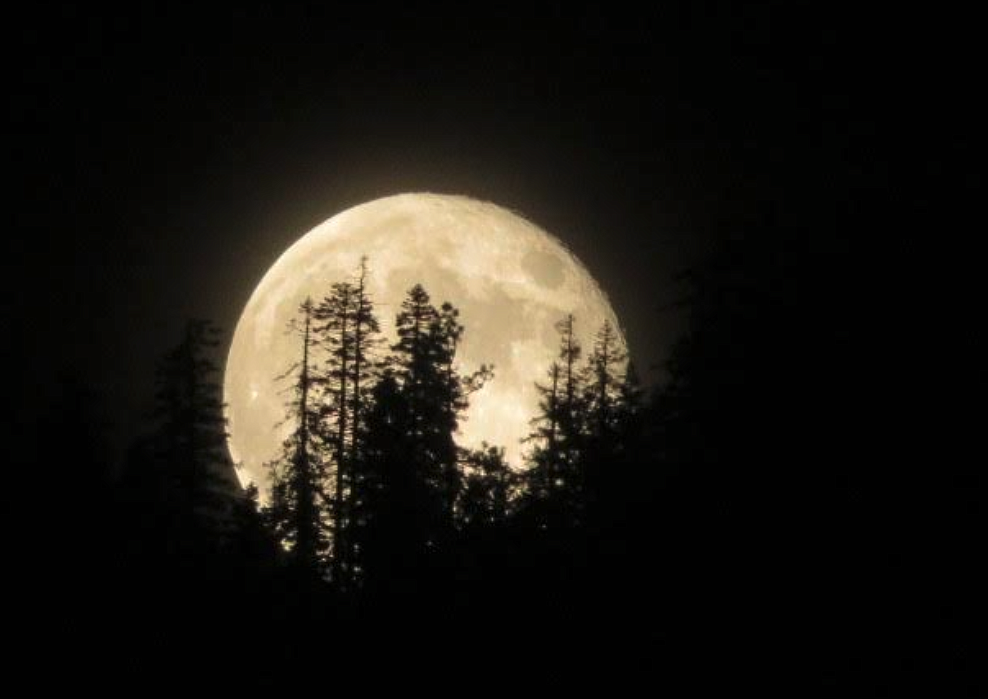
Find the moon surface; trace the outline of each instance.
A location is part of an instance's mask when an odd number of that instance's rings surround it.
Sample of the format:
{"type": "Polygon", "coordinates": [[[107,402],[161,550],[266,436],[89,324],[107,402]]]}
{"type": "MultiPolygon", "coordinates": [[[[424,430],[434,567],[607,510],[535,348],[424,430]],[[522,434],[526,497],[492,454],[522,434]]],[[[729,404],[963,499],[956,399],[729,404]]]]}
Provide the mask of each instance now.
{"type": "Polygon", "coordinates": [[[606,297],[584,266],[554,237],[518,215],[496,205],[459,196],[412,193],[383,198],[350,208],[312,229],[283,253],[255,288],[237,324],[226,366],[224,386],[230,450],[242,484],[254,482],[265,494],[268,480],[264,464],[275,458],[294,425],[284,420],[287,382],[275,380],[300,358],[300,340],[285,330],[304,298],[322,299],[333,282],[353,279],[362,256],[368,256],[369,289],[387,346],[395,342],[394,317],[409,287],[421,282],[437,307],[446,300],[458,308],[465,331],[456,355],[462,371],[470,372],[484,363],[493,364],[494,378],[473,395],[456,439],[462,446],[478,446],[483,441],[504,447],[510,465],[521,468],[525,449],[520,440],[529,433],[538,400],[535,382],[544,382],[550,365],[558,355],[559,337],[554,324],[571,312],[575,316],[577,334],[586,354],[598,329],[608,320],[625,343],[619,322],[606,297]]]}

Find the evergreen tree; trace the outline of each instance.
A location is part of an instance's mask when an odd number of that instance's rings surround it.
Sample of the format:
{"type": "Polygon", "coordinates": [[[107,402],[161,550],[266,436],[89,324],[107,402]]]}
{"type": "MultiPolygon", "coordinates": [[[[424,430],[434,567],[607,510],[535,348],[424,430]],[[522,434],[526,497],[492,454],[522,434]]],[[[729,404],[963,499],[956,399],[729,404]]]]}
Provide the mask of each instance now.
{"type": "MultiPolygon", "coordinates": [[[[387,542],[401,550],[394,560],[421,560],[453,540],[456,506],[462,485],[461,453],[453,437],[472,392],[478,390],[492,374],[487,365],[470,375],[462,376],[455,363],[456,348],[463,332],[456,310],[450,303],[435,309],[421,284],[410,289],[396,318],[397,339],[383,375],[374,390],[366,428],[365,451],[361,466],[361,494],[357,499],[367,532],[363,539],[378,550],[387,542]],[[403,522],[395,519],[400,512],[403,522]]],[[[381,561],[376,552],[368,552],[369,567],[381,561]]]]}
{"type": "Polygon", "coordinates": [[[233,530],[229,550],[233,561],[244,568],[258,569],[268,562],[276,560],[277,554],[276,543],[265,525],[259,501],[259,489],[251,482],[245,489],[244,496],[238,500],[233,510],[233,530]]]}
{"type": "Polygon", "coordinates": [[[560,383],[561,367],[555,360],[549,367],[547,384],[536,384],[536,389],[539,395],[538,412],[531,422],[534,431],[523,441],[536,444],[528,456],[530,468],[527,475],[529,495],[540,500],[550,496],[554,483],[558,478],[560,459],[560,432],[561,414],[560,383]]]}
{"type": "Polygon", "coordinates": [[[421,511],[431,497],[429,486],[415,469],[416,461],[413,457],[412,411],[407,397],[391,368],[386,368],[372,389],[363,430],[360,466],[361,477],[357,484],[356,517],[360,524],[353,532],[356,543],[357,558],[355,565],[361,581],[374,590],[398,585],[411,577],[422,560],[428,535],[427,519],[421,511]]]}
{"type": "Polygon", "coordinates": [[[353,303],[352,383],[350,413],[350,423],[353,436],[348,460],[350,481],[346,508],[352,534],[346,538],[348,560],[352,569],[351,576],[357,577],[357,536],[355,532],[362,524],[359,499],[361,491],[360,482],[363,476],[361,465],[364,460],[364,442],[367,432],[366,426],[368,407],[371,403],[373,384],[381,368],[376,353],[380,344],[380,328],[368,290],[369,275],[367,257],[362,257],[354,286],[353,303]]]}
{"type": "MultiPolygon", "coordinates": [[[[439,325],[439,313],[431,303],[429,295],[421,285],[415,285],[408,292],[396,319],[397,342],[392,348],[392,360],[397,378],[407,399],[413,440],[423,441],[426,437],[430,418],[435,418],[435,399],[440,380],[439,366],[442,359],[442,348],[435,343],[437,337],[434,331],[439,325]]],[[[445,402],[439,408],[445,411],[445,402]]]]}
{"type": "Polygon", "coordinates": [[[444,302],[440,308],[439,315],[435,325],[431,330],[436,339],[442,391],[444,402],[441,421],[436,430],[436,458],[442,474],[442,494],[445,517],[448,522],[453,522],[456,502],[461,484],[457,445],[452,437],[458,428],[458,416],[467,406],[466,396],[454,366],[456,350],[464,329],[459,320],[459,311],[448,302],[444,302]]]}
{"type": "Polygon", "coordinates": [[[282,456],[269,464],[272,485],[271,502],[265,513],[268,521],[281,541],[290,551],[293,562],[300,570],[313,571],[321,567],[328,545],[325,516],[318,499],[323,490],[326,468],[320,453],[320,444],[317,438],[320,414],[317,404],[316,390],[320,382],[314,374],[312,353],[315,343],[312,327],[314,308],[310,298],[301,303],[299,311],[300,319],[292,325],[291,330],[299,335],[301,346],[301,359],[282,376],[295,376],[291,399],[287,407],[287,419],[294,424],[294,429],[284,443],[282,456]]]}
{"type": "Polygon", "coordinates": [[[151,459],[158,473],[161,491],[172,513],[173,543],[182,548],[208,542],[218,544],[230,522],[230,514],[236,498],[242,495],[227,448],[227,434],[217,367],[210,354],[218,344],[218,329],[207,320],[189,320],[182,341],[164,356],[156,373],[155,416],[157,427],[151,441],[151,459]]]}
{"type": "Polygon", "coordinates": [[[548,369],[549,384],[536,386],[540,395],[539,412],[533,420],[533,431],[526,440],[534,445],[528,455],[526,497],[528,507],[538,513],[541,527],[552,523],[570,526],[577,521],[583,495],[583,473],[586,439],[585,398],[586,373],[579,365],[582,349],[575,335],[575,318],[571,313],[555,325],[561,339],[558,358],[548,369]]]}
{"type": "Polygon", "coordinates": [[[321,383],[323,392],[321,429],[332,459],[332,481],[330,505],[332,511],[333,537],[332,576],[341,589],[353,575],[354,544],[352,531],[358,524],[355,512],[358,489],[356,481],[360,476],[358,465],[362,430],[367,395],[375,367],[371,355],[376,344],[379,327],[367,289],[367,259],[362,259],[356,281],[334,284],[330,293],[314,312],[314,318],[322,324],[314,328],[320,343],[328,352],[321,383]]]}
{"type": "Polygon", "coordinates": [[[619,440],[626,450],[631,448],[642,435],[644,414],[646,405],[644,392],[638,372],[634,362],[628,360],[620,390],[620,394],[616,411],[619,434],[619,440]]]}
{"type": "Polygon", "coordinates": [[[584,391],[583,380],[578,363],[583,351],[575,335],[575,317],[570,314],[556,325],[560,336],[560,358],[562,370],[562,403],[560,407],[560,430],[561,444],[560,448],[561,470],[557,478],[562,481],[559,485],[575,494],[579,488],[579,472],[584,442],[585,428],[583,395],[584,391]]]}
{"type": "Polygon", "coordinates": [[[641,473],[633,473],[631,459],[637,455],[638,425],[640,406],[640,393],[634,368],[629,365],[627,354],[614,327],[605,321],[595,337],[594,344],[586,365],[585,402],[587,429],[583,492],[584,523],[600,537],[623,517],[634,501],[634,490],[642,485],[641,473]]]}
{"type": "Polygon", "coordinates": [[[323,377],[323,398],[321,403],[322,419],[320,423],[321,433],[331,455],[331,486],[329,502],[332,532],[331,578],[338,587],[343,586],[345,548],[344,537],[346,518],[348,467],[347,456],[349,437],[348,429],[350,376],[353,347],[353,286],[347,282],[339,282],[332,285],[331,292],[314,311],[314,319],[323,323],[314,329],[329,354],[323,377]]]}
{"type": "Polygon", "coordinates": [[[397,342],[392,348],[391,363],[408,412],[408,465],[419,480],[427,486],[419,512],[431,546],[439,537],[447,507],[449,444],[451,438],[450,407],[452,402],[446,372],[449,348],[443,330],[450,323],[448,313],[445,320],[431,303],[429,295],[421,285],[415,285],[408,293],[396,318],[397,342]]]}
{"type": "Polygon", "coordinates": [[[469,405],[469,396],[482,388],[493,376],[492,365],[483,364],[473,373],[462,376],[455,364],[457,349],[465,328],[459,321],[459,310],[446,301],[439,309],[438,320],[432,331],[439,349],[438,358],[441,375],[440,390],[444,408],[437,433],[437,456],[443,475],[443,496],[446,522],[453,522],[455,518],[455,509],[462,483],[461,464],[466,453],[457,447],[453,437],[469,405]]]}
{"type": "Polygon", "coordinates": [[[470,529],[503,525],[507,521],[510,506],[517,479],[504,457],[504,449],[483,443],[479,449],[465,451],[464,460],[463,488],[460,496],[458,509],[463,528],[470,529]]]}
{"type": "Polygon", "coordinates": [[[605,321],[597,334],[585,371],[586,376],[584,384],[587,428],[598,450],[611,451],[614,447],[626,387],[625,383],[627,363],[627,355],[616,332],[609,322],[605,321]]]}

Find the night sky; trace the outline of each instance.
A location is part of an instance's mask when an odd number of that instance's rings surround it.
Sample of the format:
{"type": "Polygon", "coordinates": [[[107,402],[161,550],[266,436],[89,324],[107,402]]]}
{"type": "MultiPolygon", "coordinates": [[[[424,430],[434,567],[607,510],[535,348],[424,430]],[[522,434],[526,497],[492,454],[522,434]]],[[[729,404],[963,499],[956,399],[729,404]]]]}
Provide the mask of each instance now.
{"type": "MultiPolygon", "coordinates": [[[[213,319],[229,337],[254,287],[285,249],[311,228],[350,206],[395,193],[423,191],[471,196],[513,209],[564,241],[602,286],[623,324],[637,368],[655,385],[688,316],[682,274],[731,241],[749,255],[732,269],[756,277],[743,303],[726,297],[691,350],[694,411],[663,434],[686,448],[654,463],[688,465],[681,473],[647,473],[666,508],[643,500],[641,542],[666,541],[674,552],[660,578],[694,605],[658,590],[655,608],[681,615],[692,646],[661,641],[686,657],[701,649],[697,668],[738,689],[719,659],[778,675],[793,671],[786,652],[823,664],[802,679],[874,670],[879,683],[912,676],[930,658],[942,660],[931,695],[984,662],[965,638],[984,635],[973,611],[983,598],[983,466],[963,441],[979,412],[939,394],[972,386],[960,353],[980,351],[984,310],[961,307],[976,300],[982,258],[947,236],[977,237],[981,170],[971,143],[984,127],[978,109],[983,24],[941,8],[861,10],[839,18],[806,2],[646,3],[587,8],[577,3],[462,3],[445,8],[362,2],[287,8],[283,2],[223,11],[179,3],[38,5],[5,10],[8,208],[2,236],[4,353],[7,357],[8,475],[28,471],[35,481],[23,490],[7,484],[8,502],[33,509],[16,523],[15,543],[45,529],[35,554],[52,565],[51,625],[28,615],[37,637],[13,635],[17,646],[45,654],[58,626],[78,626],[59,604],[97,609],[83,593],[118,575],[83,575],[64,583],[77,523],[68,516],[90,506],[70,438],[51,428],[77,419],[60,395],[66,372],[94,387],[117,458],[148,426],[156,361],[177,342],[188,317],[213,319]],[[770,635],[771,653],[750,639],[770,635]]],[[[628,616],[646,648],[659,638],[635,613],[628,616]]],[[[11,578],[25,578],[31,559],[11,556],[11,578]]],[[[101,647],[84,634],[68,655],[101,647]]],[[[649,664],[647,682],[664,680],[649,664]]]]}
{"type": "Polygon", "coordinates": [[[282,251],[307,230],[347,207],[396,192],[417,191],[464,194],[516,210],[564,240],[604,287],[625,327],[635,360],[652,381],[682,325],[680,315],[669,307],[684,295],[676,275],[703,257],[720,237],[768,214],[798,220],[803,213],[793,185],[814,175],[809,158],[822,148],[816,82],[821,36],[808,20],[778,6],[719,13],[642,7],[605,16],[556,2],[546,8],[431,11],[373,6],[357,11],[329,4],[308,10],[265,9],[177,14],[166,6],[122,13],[79,8],[37,11],[14,27],[22,69],[9,87],[14,139],[13,170],[21,175],[6,277],[15,281],[10,339],[27,405],[42,409],[51,373],[64,368],[79,372],[104,393],[117,437],[129,436],[150,401],[153,363],[177,338],[186,317],[209,317],[231,332],[251,290],[282,251]]]}

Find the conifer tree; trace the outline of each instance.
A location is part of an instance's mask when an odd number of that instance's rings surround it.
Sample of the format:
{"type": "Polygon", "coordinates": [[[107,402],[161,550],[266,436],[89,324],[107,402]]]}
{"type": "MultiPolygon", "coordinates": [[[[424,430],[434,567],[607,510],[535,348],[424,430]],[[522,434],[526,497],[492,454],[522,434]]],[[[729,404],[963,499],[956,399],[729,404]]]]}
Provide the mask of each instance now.
{"type": "Polygon", "coordinates": [[[575,318],[571,313],[555,325],[561,339],[558,359],[550,365],[547,384],[536,384],[540,397],[539,412],[533,420],[533,431],[526,441],[534,445],[528,455],[529,469],[526,475],[526,498],[530,505],[534,504],[544,526],[550,522],[573,524],[577,519],[582,496],[586,438],[585,411],[585,373],[579,365],[582,349],[575,335],[575,318]]]}
{"type": "Polygon", "coordinates": [[[629,364],[627,354],[614,327],[606,320],[597,333],[585,369],[585,404],[587,428],[583,491],[584,523],[599,532],[615,520],[618,513],[613,510],[622,502],[628,502],[629,490],[637,481],[628,470],[628,457],[636,437],[634,425],[639,409],[639,391],[636,374],[629,364]]]}
{"type": "Polygon", "coordinates": [[[438,367],[441,357],[441,347],[437,346],[434,330],[439,324],[439,315],[424,288],[417,284],[409,290],[396,319],[397,342],[392,348],[392,360],[396,374],[407,400],[413,439],[425,440],[430,420],[434,415],[435,390],[440,382],[438,367]]]}
{"type": "Polygon", "coordinates": [[[531,422],[533,430],[524,441],[536,444],[528,456],[529,460],[528,485],[531,496],[538,499],[546,499],[551,493],[553,483],[557,480],[560,462],[560,431],[561,415],[560,384],[561,367],[555,360],[549,367],[547,384],[536,384],[536,389],[539,395],[538,412],[531,422]]]}
{"type": "Polygon", "coordinates": [[[429,502],[431,495],[428,484],[418,474],[413,452],[412,412],[406,395],[392,370],[386,367],[370,393],[363,430],[360,467],[361,477],[357,483],[356,518],[360,525],[353,532],[356,554],[355,567],[362,582],[376,588],[395,584],[412,575],[424,552],[424,545],[428,537],[427,520],[422,515],[423,504],[429,502]]]}
{"type": "Polygon", "coordinates": [[[450,398],[445,389],[447,385],[445,373],[447,348],[440,333],[442,324],[439,312],[431,303],[429,295],[421,285],[415,285],[408,293],[396,318],[398,341],[392,348],[391,362],[408,411],[408,464],[417,478],[428,487],[420,512],[433,545],[444,514],[446,474],[444,468],[444,459],[449,431],[450,398]]]}
{"type": "Polygon", "coordinates": [[[323,376],[322,419],[320,423],[321,434],[331,458],[330,512],[332,531],[331,579],[341,588],[343,584],[346,545],[344,541],[347,514],[346,509],[348,431],[350,375],[350,365],[353,348],[353,286],[347,282],[339,282],[332,285],[331,292],[314,311],[314,320],[321,322],[314,330],[329,353],[323,376]]]}
{"type": "Polygon", "coordinates": [[[151,442],[154,462],[158,470],[164,496],[173,514],[175,544],[182,548],[208,542],[218,544],[229,521],[234,501],[241,493],[226,446],[227,433],[219,383],[216,378],[218,369],[210,354],[218,345],[218,329],[207,320],[189,320],[182,341],[163,357],[156,374],[155,417],[158,424],[151,442]]]}
{"type": "Polygon", "coordinates": [[[607,444],[615,439],[622,408],[622,401],[625,395],[625,386],[627,355],[620,342],[618,335],[609,321],[605,321],[595,337],[594,344],[585,370],[586,376],[584,385],[587,422],[588,431],[599,448],[603,447],[612,448],[607,444]]]}
{"type": "Polygon", "coordinates": [[[360,537],[376,550],[368,552],[366,558],[370,567],[391,565],[376,554],[387,540],[403,552],[393,561],[418,559],[450,542],[456,525],[455,510],[462,484],[461,453],[453,438],[471,393],[479,389],[492,373],[489,366],[482,366],[477,372],[463,377],[455,362],[456,349],[463,332],[456,308],[446,303],[437,310],[420,284],[409,290],[396,318],[397,341],[393,347],[381,380],[376,384],[366,426],[365,453],[361,466],[362,486],[357,500],[367,532],[360,537]],[[400,511],[405,521],[398,523],[395,518],[400,511]]]}
{"type": "Polygon", "coordinates": [[[332,482],[329,489],[333,537],[332,576],[341,590],[353,576],[354,543],[352,531],[358,524],[355,511],[358,489],[355,482],[360,476],[358,463],[366,396],[375,369],[371,354],[376,344],[379,327],[367,289],[367,259],[362,259],[356,280],[336,283],[312,315],[320,324],[314,328],[320,343],[328,353],[321,379],[323,419],[321,425],[322,435],[329,452],[332,468],[332,482]]]}
{"type": "Polygon", "coordinates": [[[560,334],[560,354],[562,390],[562,402],[560,408],[560,425],[562,472],[559,477],[563,480],[563,487],[574,489],[578,487],[577,480],[585,434],[583,392],[583,379],[578,363],[582,353],[582,348],[575,335],[575,317],[570,314],[557,324],[557,330],[560,334]]]}
{"type": "Polygon", "coordinates": [[[247,568],[258,569],[266,563],[276,560],[276,544],[265,524],[259,502],[259,490],[255,484],[251,483],[245,489],[244,496],[238,500],[233,510],[233,533],[228,551],[232,556],[234,561],[247,568]]]}
{"type": "Polygon", "coordinates": [[[482,388],[493,376],[493,366],[484,364],[471,374],[462,375],[456,365],[456,353],[465,328],[459,321],[459,310],[445,301],[440,307],[437,323],[432,329],[439,350],[438,357],[441,374],[440,390],[444,408],[437,434],[437,458],[441,465],[443,476],[443,495],[446,521],[454,522],[456,504],[462,483],[461,474],[461,464],[464,454],[456,445],[453,437],[469,405],[469,396],[482,388]]]}
{"type": "Polygon", "coordinates": [[[483,443],[479,449],[465,451],[464,460],[463,488],[460,496],[459,515],[464,528],[470,529],[503,525],[507,520],[509,509],[516,483],[516,476],[505,460],[504,449],[483,443]]]}
{"type": "Polygon", "coordinates": [[[346,538],[347,551],[346,555],[352,578],[357,577],[357,530],[363,524],[359,500],[362,490],[359,483],[363,477],[364,445],[368,407],[371,403],[371,392],[381,367],[376,355],[380,344],[380,327],[368,289],[369,273],[366,256],[361,258],[353,292],[353,329],[350,420],[352,438],[350,452],[347,458],[350,483],[348,487],[346,508],[351,533],[346,538]]]}
{"type": "Polygon", "coordinates": [[[314,309],[311,299],[307,299],[300,305],[298,321],[292,324],[292,331],[298,334],[300,342],[300,360],[285,373],[284,377],[294,376],[291,398],[287,408],[287,418],[295,427],[285,442],[281,458],[269,464],[272,486],[271,502],[266,511],[267,518],[282,542],[290,550],[293,563],[302,570],[313,571],[320,569],[328,544],[326,534],[326,519],[318,499],[326,471],[317,437],[320,414],[317,404],[316,388],[319,382],[314,374],[312,353],[315,343],[312,326],[314,309]]]}
{"type": "Polygon", "coordinates": [[[633,442],[639,438],[643,427],[642,422],[645,405],[644,392],[635,364],[628,359],[623,381],[621,383],[620,394],[617,409],[617,420],[620,440],[624,449],[629,448],[633,442]]]}
{"type": "Polygon", "coordinates": [[[458,415],[466,406],[466,400],[454,364],[457,347],[464,330],[463,326],[459,321],[459,311],[448,302],[444,302],[440,309],[436,325],[431,329],[437,340],[444,404],[437,436],[437,458],[442,474],[443,505],[447,521],[453,522],[455,505],[460,486],[460,474],[458,460],[458,451],[453,436],[458,427],[458,415]]]}

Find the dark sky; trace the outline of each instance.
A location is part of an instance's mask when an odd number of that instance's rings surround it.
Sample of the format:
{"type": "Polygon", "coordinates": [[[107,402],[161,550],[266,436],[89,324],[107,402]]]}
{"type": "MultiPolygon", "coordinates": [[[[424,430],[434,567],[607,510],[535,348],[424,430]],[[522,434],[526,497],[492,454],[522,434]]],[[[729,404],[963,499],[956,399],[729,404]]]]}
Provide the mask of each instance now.
{"type": "Polygon", "coordinates": [[[423,190],[471,195],[514,209],[565,240],[609,294],[641,367],[662,360],[678,329],[674,315],[661,309],[682,295],[673,276],[709,251],[718,235],[774,206],[800,213],[787,188],[810,175],[807,155],[821,145],[814,74],[819,67],[820,30],[790,2],[722,12],[646,7],[603,15],[558,2],[536,10],[454,7],[442,12],[364,4],[358,11],[327,3],[310,10],[269,8],[177,14],[172,5],[125,12],[80,7],[38,11],[11,24],[18,70],[8,88],[14,145],[11,166],[21,177],[6,263],[14,285],[11,341],[22,389],[38,407],[46,400],[49,372],[60,367],[76,368],[103,389],[117,425],[128,425],[149,400],[153,362],[176,338],[186,316],[207,316],[231,331],[253,287],[281,251],[308,229],[346,207],[395,192],[423,190]]]}

